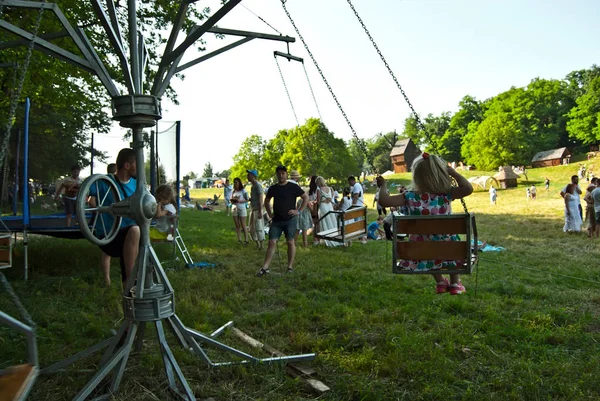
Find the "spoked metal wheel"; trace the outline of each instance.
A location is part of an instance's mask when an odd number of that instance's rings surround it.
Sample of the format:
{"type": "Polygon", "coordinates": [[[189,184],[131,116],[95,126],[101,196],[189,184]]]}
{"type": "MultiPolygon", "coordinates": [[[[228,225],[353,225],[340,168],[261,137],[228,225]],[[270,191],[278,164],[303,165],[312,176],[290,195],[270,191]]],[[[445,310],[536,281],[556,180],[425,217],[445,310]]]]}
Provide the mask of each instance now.
{"type": "Polygon", "coordinates": [[[123,217],[111,214],[109,205],[122,200],[121,194],[114,180],[108,176],[103,174],[95,174],[84,180],[79,191],[76,202],[76,215],[79,226],[85,238],[91,242],[99,246],[106,245],[116,237],[123,217]]]}

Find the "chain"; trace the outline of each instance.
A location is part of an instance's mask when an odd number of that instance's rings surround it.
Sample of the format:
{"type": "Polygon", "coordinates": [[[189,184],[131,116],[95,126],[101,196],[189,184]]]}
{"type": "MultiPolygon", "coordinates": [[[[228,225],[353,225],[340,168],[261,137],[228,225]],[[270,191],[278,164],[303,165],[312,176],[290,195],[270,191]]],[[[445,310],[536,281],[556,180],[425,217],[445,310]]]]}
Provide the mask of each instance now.
{"type": "Polygon", "coordinates": [[[282,6],[296,33],[302,42],[305,49],[309,55],[321,77],[328,89],[337,106],[344,118],[352,133],[354,139],[359,146],[374,172],[378,172],[373,164],[373,160],[370,153],[368,152],[365,141],[358,137],[358,136],[350,121],[327,80],[324,74],[296,25],[285,4],[286,0],[281,0],[282,6]]]}
{"type": "MultiPolygon", "coordinates": [[[[431,136],[422,122],[405,92],[399,82],[387,61],[383,55],[362,19],[353,5],[351,0],[346,0],[372,44],[401,93],[410,109],[414,117],[418,127],[425,134],[433,153],[438,154],[438,151],[436,145],[431,136]]],[[[468,210],[464,198],[461,198],[461,203],[465,212],[468,213],[468,210]]]]}
{"type": "Polygon", "coordinates": [[[23,305],[20,300],[18,296],[6,278],[4,274],[0,272],[0,281],[8,294],[19,311],[22,317],[25,321],[31,328],[35,328],[35,324],[32,319],[28,312],[23,305]]]}
{"type": "MultiPolygon", "coordinates": [[[[14,124],[14,119],[18,105],[18,101],[20,98],[30,62],[35,42],[34,39],[36,38],[41,25],[42,18],[44,10],[44,7],[40,7],[34,27],[31,40],[29,44],[25,58],[21,70],[21,74],[12,97],[7,121],[5,127],[5,133],[0,151],[0,167],[4,166],[7,150],[9,145],[9,141],[12,128],[14,124]]],[[[46,3],[46,0],[42,0],[42,3],[46,3]]]]}
{"type": "Polygon", "coordinates": [[[274,56],[280,76],[282,80],[285,91],[287,96],[297,124],[297,126],[299,126],[299,122],[293,103],[290,95],[279,63],[276,56],[274,56]]]}
{"type": "Polygon", "coordinates": [[[305,74],[308,84],[310,91],[314,101],[317,112],[319,116],[319,118],[322,122],[322,117],[320,111],[315,94],[312,87],[306,68],[304,62],[302,62],[302,64],[305,74]]]}

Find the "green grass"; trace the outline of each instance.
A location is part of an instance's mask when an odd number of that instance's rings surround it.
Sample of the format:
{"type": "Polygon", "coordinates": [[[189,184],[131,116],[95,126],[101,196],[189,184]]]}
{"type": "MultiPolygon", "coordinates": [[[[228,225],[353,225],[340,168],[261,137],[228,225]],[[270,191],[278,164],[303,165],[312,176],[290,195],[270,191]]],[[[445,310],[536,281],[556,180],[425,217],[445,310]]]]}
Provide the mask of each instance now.
{"type": "MultiPolygon", "coordinates": [[[[182,211],[181,231],[195,260],[217,263],[217,268],[200,270],[169,269],[169,278],[176,291],[177,312],[186,325],[208,333],[230,320],[244,332],[289,354],[315,352],[319,355],[310,365],[318,371],[320,379],[333,389],[321,400],[600,400],[598,381],[600,374],[600,295],[599,244],[581,235],[563,234],[563,202],[558,193],[577,169],[576,165],[530,170],[528,180],[520,180],[518,188],[498,191],[498,205],[490,206],[487,192],[478,191],[466,199],[470,211],[476,213],[480,239],[507,248],[505,252],[480,254],[478,296],[474,296],[476,274],[462,278],[469,292],[465,296],[434,295],[434,282],[429,276],[400,276],[391,274],[391,244],[386,242],[356,243],[349,249],[299,248],[294,275],[277,274],[285,269],[285,244],[280,241],[270,277],[254,278],[265,253],[237,244],[232,220],[222,212],[182,211]],[[524,189],[534,181],[538,187],[538,200],[526,202],[524,189]],[[552,180],[549,193],[542,188],[545,175],[552,180]]],[[[42,366],[61,360],[107,337],[122,319],[117,260],[113,262],[113,286],[104,289],[98,266],[99,249],[87,242],[33,237],[30,242],[31,280],[22,282],[22,247],[16,247],[16,266],[6,273],[38,326],[38,339],[42,366]]],[[[237,400],[299,400],[315,398],[301,382],[286,376],[280,367],[251,366],[211,369],[176,345],[176,341],[169,335],[170,344],[198,399],[237,400]]],[[[132,355],[116,400],[175,400],[168,390],[154,335],[150,334],[142,354],[132,355]]],[[[97,357],[76,364],[79,370],[38,378],[30,400],[71,400],[96,370],[97,357]]],[[[7,329],[0,327],[0,367],[20,363],[25,355],[25,339],[7,329]]],[[[169,245],[156,247],[166,267],[173,267],[169,245]]],[[[5,296],[1,296],[0,309],[16,316],[17,312],[5,296]]],[[[215,190],[192,191],[192,197],[204,200],[215,190]]],[[[222,341],[247,349],[231,335],[226,334],[222,341]]],[[[409,183],[410,175],[396,175],[389,180],[409,183]]],[[[367,193],[367,203],[372,202],[373,187],[367,193]]],[[[218,360],[224,356],[214,351],[211,356],[218,360]]],[[[490,172],[468,172],[469,176],[490,172]]],[[[370,221],[377,212],[369,210],[370,221]]]]}

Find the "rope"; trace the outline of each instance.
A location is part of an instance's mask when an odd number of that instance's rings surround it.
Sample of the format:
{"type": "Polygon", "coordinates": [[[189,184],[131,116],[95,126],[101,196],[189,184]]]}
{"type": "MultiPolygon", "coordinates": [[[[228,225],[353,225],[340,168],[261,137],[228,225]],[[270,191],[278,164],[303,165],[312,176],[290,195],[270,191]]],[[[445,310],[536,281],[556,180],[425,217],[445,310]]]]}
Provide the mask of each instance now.
{"type": "MultiPolygon", "coordinates": [[[[5,133],[0,150],[0,168],[4,165],[6,158],[7,151],[12,128],[14,124],[14,117],[15,117],[19,99],[20,99],[24,83],[30,62],[34,46],[34,39],[37,37],[41,24],[44,8],[40,7],[34,27],[31,40],[28,47],[24,62],[21,69],[21,74],[12,97],[7,121],[5,127],[5,133]]],[[[0,13],[4,12],[3,5],[0,9],[0,13]]],[[[46,3],[46,0],[42,0],[42,3],[46,3]]]]}
{"type": "Polygon", "coordinates": [[[368,152],[365,141],[359,138],[348,117],[332,89],[324,74],[300,32],[296,24],[286,6],[286,0],[281,0],[282,6],[296,33],[302,42],[305,49],[309,55],[321,77],[328,89],[332,97],[343,116],[352,133],[354,139],[357,143],[362,152],[363,152],[373,171],[377,173],[377,170],[374,165],[372,155],[368,152]]]}
{"type": "Polygon", "coordinates": [[[321,121],[323,121],[320,111],[315,94],[312,87],[306,68],[304,63],[302,63],[303,68],[308,84],[312,97],[314,101],[317,112],[321,121]]]}
{"type": "Polygon", "coordinates": [[[276,32],[281,35],[283,34],[278,30],[275,28],[264,19],[262,17],[255,13],[243,4],[240,3],[241,6],[254,15],[261,21],[264,23],[276,32]]]}
{"type": "MultiPolygon", "coordinates": [[[[411,111],[415,119],[415,121],[418,127],[425,135],[434,153],[439,154],[435,143],[432,139],[431,135],[427,130],[414,108],[391,68],[362,19],[353,5],[351,0],[346,0],[358,20],[386,68],[400,91],[411,111]]],[[[468,213],[467,205],[462,197],[460,200],[465,213],[468,213]]]]}

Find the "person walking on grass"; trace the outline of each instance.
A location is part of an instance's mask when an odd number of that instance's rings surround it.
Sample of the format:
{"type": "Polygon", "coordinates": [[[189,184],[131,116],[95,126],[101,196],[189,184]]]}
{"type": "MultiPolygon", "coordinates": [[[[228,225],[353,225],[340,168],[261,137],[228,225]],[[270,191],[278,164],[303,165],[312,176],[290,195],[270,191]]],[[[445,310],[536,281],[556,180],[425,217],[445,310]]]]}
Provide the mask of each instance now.
{"type": "Polygon", "coordinates": [[[298,185],[287,181],[287,169],[284,165],[276,167],[277,183],[269,188],[264,203],[268,218],[271,220],[268,247],[263,265],[256,275],[262,277],[270,272],[269,267],[273,257],[279,239],[282,233],[285,233],[287,248],[287,261],[288,259],[287,272],[290,273],[293,271],[293,264],[296,251],[294,238],[298,223],[297,222],[298,216],[306,209],[308,202],[308,196],[298,185]],[[296,200],[298,197],[302,198],[302,202],[299,208],[296,208],[296,200]],[[273,210],[271,207],[271,199],[273,199],[273,210]]]}
{"type": "MultiPolygon", "coordinates": [[[[412,184],[412,189],[399,195],[389,196],[384,177],[377,177],[378,183],[381,189],[379,200],[382,206],[389,206],[400,207],[405,206],[409,215],[444,215],[451,214],[451,200],[461,199],[473,193],[472,185],[461,175],[453,169],[441,158],[424,152],[414,160],[411,170],[413,175],[412,184]],[[457,187],[452,187],[451,176],[457,182],[457,187]]],[[[430,270],[436,283],[436,293],[440,294],[448,292],[452,295],[462,294],[466,291],[458,274],[450,274],[450,281],[434,271],[444,268],[453,268],[459,266],[463,261],[407,260],[403,260],[399,262],[403,269],[424,271],[430,270]]],[[[432,235],[411,234],[409,241],[456,241],[460,239],[457,235],[440,234],[432,235]]]]}
{"type": "Polygon", "coordinates": [[[244,244],[248,245],[248,231],[246,226],[247,204],[249,197],[240,178],[236,177],[233,184],[233,191],[231,199],[232,205],[232,214],[235,226],[238,242],[242,244],[242,232],[244,236],[244,244]]]}
{"type": "Polygon", "coordinates": [[[491,186],[490,185],[489,193],[490,201],[491,205],[496,205],[497,197],[497,191],[495,187],[491,186]]]}
{"type": "Polygon", "coordinates": [[[265,237],[264,228],[264,221],[263,217],[264,211],[264,192],[262,186],[257,180],[258,176],[257,170],[247,170],[247,179],[252,184],[251,191],[250,202],[251,208],[249,228],[251,237],[256,243],[258,250],[262,250],[265,237]]]}

